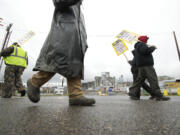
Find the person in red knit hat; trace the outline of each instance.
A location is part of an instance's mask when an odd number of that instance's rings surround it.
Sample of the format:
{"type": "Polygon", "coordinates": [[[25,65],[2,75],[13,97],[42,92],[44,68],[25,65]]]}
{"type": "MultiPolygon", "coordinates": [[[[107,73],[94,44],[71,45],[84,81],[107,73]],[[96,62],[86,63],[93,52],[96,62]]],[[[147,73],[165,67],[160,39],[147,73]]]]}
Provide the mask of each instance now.
{"type": "Polygon", "coordinates": [[[151,46],[147,45],[147,42],[149,38],[148,36],[140,36],[138,39],[137,44],[136,42],[134,46],[135,50],[135,54],[134,55],[135,59],[135,63],[138,68],[138,74],[136,79],[132,86],[129,89],[129,95],[131,99],[135,100],[139,100],[138,94],[140,89],[140,88],[146,79],[147,79],[148,83],[149,82],[151,90],[152,90],[152,94],[154,97],[154,99],[159,100],[165,101],[171,99],[168,97],[164,97],[160,90],[160,88],[159,86],[156,72],[153,66],[154,66],[154,60],[152,54],[156,48],[155,46],[151,46]]]}
{"type": "Polygon", "coordinates": [[[150,38],[146,36],[141,36],[137,39],[142,42],[147,43],[147,40],[150,38]]]}

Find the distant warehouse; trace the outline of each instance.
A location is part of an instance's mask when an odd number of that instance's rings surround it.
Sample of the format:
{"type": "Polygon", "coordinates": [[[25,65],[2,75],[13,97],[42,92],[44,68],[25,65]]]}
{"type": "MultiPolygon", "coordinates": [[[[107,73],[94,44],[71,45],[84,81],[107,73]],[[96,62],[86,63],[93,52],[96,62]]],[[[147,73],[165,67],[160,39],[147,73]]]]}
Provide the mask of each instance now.
{"type": "Polygon", "coordinates": [[[180,79],[176,80],[171,80],[164,82],[165,89],[166,88],[180,88],[180,79]]]}

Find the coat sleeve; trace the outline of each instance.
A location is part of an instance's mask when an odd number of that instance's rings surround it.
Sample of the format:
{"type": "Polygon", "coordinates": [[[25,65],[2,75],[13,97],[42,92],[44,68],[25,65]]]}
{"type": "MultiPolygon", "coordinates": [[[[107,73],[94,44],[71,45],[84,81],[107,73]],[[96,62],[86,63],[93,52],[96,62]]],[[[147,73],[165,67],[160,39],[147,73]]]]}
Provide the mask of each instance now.
{"type": "Polygon", "coordinates": [[[138,49],[140,53],[144,55],[148,55],[152,53],[156,48],[152,46],[150,47],[149,47],[145,44],[141,45],[140,45],[139,49],[138,49]]]}
{"type": "Polygon", "coordinates": [[[128,62],[132,67],[133,61],[133,60],[129,60],[128,62]]]}
{"type": "Polygon", "coordinates": [[[63,8],[68,7],[74,5],[79,2],[83,0],[53,0],[54,6],[57,8],[63,8]]]}
{"type": "Polygon", "coordinates": [[[0,53],[0,55],[4,57],[8,56],[14,51],[14,47],[9,47],[5,49],[0,53]]]}

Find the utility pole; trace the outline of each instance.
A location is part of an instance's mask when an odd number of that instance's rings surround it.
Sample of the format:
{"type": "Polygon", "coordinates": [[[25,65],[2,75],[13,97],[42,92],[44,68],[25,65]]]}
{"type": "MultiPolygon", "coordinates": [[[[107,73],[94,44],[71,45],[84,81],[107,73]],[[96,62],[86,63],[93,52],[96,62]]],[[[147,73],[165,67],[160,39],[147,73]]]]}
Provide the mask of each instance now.
{"type": "MultiPolygon", "coordinates": [[[[0,23],[3,21],[2,17],[1,19],[0,17],[0,23]]],[[[2,25],[3,27],[3,24],[0,24],[1,27],[2,25]]]]}
{"type": "MultiPolygon", "coordinates": [[[[7,26],[6,31],[7,31],[5,37],[2,47],[1,51],[3,51],[4,50],[8,40],[11,32],[10,31],[11,28],[13,24],[11,23],[7,26]]],[[[0,71],[1,71],[3,60],[1,60],[0,67],[0,71]]]]}
{"type": "Polygon", "coordinates": [[[180,62],[180,52],[177,40],[176,35],[174,30],[173,33],[176,45],[178,55],[179,59],[180,62]]]}
{"type": "Polygon", "coordinates": [[[62,77],[62,86],[63,88],[64,81],[64,77],[62,77]]]}
{"type": "Polygon", "coordinates": [[[12,23],[8,25],[6,29],[7,32],[6,33],[4,41],[2,47],[1,51],[4,50],[6,44],[10,33],[10,30],[13,24],[12,23]]]}

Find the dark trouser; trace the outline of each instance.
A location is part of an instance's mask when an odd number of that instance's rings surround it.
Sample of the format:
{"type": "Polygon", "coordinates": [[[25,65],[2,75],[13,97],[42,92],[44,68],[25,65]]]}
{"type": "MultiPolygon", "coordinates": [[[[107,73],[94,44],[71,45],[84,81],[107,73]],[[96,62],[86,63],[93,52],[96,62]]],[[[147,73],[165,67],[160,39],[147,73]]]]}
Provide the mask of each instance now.
{"type": "Polygon", "coordinates": [[[22,83],[21,75],[23,74],[24,68],[25,67],[13,66],[7,65],[5,69],[4,78],[4,83],[2,91],[2,97],[11,97],[12,95],[13,90],[16,89],[19,91],[25,90],[24,89],[24,87],[22,83]]]}
{"type": "Polygon", "coordinates": [[[145,80],[146,79],[147,79],[150,85],[152,95],[156,96],[157,97],[162,97],[162,92],[161,94],[160,88],[158,82],[157,75],[153,66],[146,66],[144,67],[139,67],[138,70],[138,74],[137,79],[136,79],[134,84],[129,88],[129,94],[132,96],[137,97],[139,91],[143,84],[145,80]]]}
{"type": "MultiPolygon", "coordinates": [[[[142,88],[148,92],[152,97],[153,95],[152,90],[151,89],[147,83],[145,82],[142,83],[142,88]]],[[[138,76],[138,74],[134,73],[133,76],[133,83],[135,83],[138,76]]],[[[141,89],[139,87],[139,91],[138,89],[136,97],[140,98],[141,93],[141,89]]]]}

